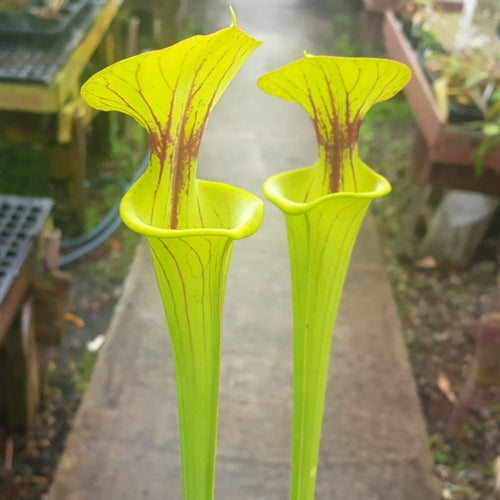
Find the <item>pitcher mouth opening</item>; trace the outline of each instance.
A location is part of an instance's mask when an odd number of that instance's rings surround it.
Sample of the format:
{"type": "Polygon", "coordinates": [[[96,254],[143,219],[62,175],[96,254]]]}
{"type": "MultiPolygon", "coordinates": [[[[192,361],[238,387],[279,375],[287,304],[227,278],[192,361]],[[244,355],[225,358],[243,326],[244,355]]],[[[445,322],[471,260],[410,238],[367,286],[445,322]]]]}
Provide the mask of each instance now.
{"type": "Polygon", "coordinates": [[[142,214],[143,210],[138,210],[138,201],[134,192],[134,186],[123,196],[120,206],[120,214],[125,224],[133,231],[148,237],[170,238],[206,236],[219,236],[234,239],[241,239],[250,236],[256,232],[263,220],[263,201],[247,191],[222,183],[209,181],[197,180],[200,210],[202,214],[203,224],[185,228],[172,228],[154,225],[147,221],[142,214]],[[220,205],[215,204],[218,200],[220,205]]]}
{"type": "Polygon", "coordinates": [[[304,201],[305,195],[303,187],[314,172],[316,165],[314,165],[291,171],[287,171],[273,176],[266,180],[263,186],[263,190],[266,197],[286,213],[293,215],[308,212],[320,204],[328,200],[339,200],[343,199],[348,200],[370,200],[384,196],[390,193],[391,189],[390,183],[382,176],[373,171],[367,166],[363,164],[364,168],[364,174],[369,178],[358,191],[340,191],[332,193],[328,193],[308,201],[304,201]]]}

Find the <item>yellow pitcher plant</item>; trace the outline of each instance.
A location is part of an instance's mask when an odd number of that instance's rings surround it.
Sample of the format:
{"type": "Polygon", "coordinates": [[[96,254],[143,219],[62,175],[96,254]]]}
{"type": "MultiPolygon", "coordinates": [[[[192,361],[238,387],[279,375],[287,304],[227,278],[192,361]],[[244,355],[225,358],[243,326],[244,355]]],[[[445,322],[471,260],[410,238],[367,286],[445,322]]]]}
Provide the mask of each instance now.
{"type": "Polygon", "coordinates": [[[291,479],[290,500],[313,500],[315,488],[328,368],[333,329],[345,277],[354,243],[362,221],[372,199],[388,194],[391,188],[387,180],[370,169],[358,156],[358,133],[364,117],[372,106],[393,96],[404,87],[411,75],[406,66],[390,60],[363,58],[344,58],[304,54],[303,58],[263,76],[258,81],[259,87],[267,93],[302,106],[312,120],[318,143],[318,160],[314,165],[276,175],[266,181],[263,188],[266,197],[284,212],[288,235],[292,283],[294,332],[294,370],[291,479]]]}
{"type": "Polygon", "coordinates": [[[93,75],[82,87],[82,97],[96,109],[120,111],[133,117],[148,133],[151,152],[148,168],[124,196],[120,209],[123,220],[131,229],[147,237],[167,320],[175,364],[183,477],[183,493],[186,500],[213,500],[217,434],[221,339],[221,322],[226,280],[234,240],[250,236],[259,228],[263,213],[263,202],[253,195],[235,187],[196,178],[197,162],[201,139],[209,115],[227,86],[246,59],[260,43],[238,28],[232,11],[233,21],[230,27],[209,35],[192,37],[165,49],[141,54],[118,62],[93,75]]]}

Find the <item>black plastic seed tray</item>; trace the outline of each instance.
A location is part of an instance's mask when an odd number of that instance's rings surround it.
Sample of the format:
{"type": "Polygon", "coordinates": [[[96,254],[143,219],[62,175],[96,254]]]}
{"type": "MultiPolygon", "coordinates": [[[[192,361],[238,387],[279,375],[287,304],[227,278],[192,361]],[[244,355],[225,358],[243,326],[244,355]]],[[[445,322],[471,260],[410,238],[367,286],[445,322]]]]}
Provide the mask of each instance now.
{"type": "Polygon", "coordinates": [[[44,7],[47,2],[39,0],[32,0],[29,4],[30,8],[22,11],[8,10],[0,10],[0,40],[5,41],[14,39],[26,41],[33,41],[40,43],[52,40],[63,35],[75,25],[79,17],[85,16],[90,7],[91,0],[68,0],[61,8],[56,18],[42,18],[30,12],[31,9],[40,9],[44,7]]]}
{"type": "Polygon", "coordinates": [[[24,262],[40,233],[51,211],[53,204],[53,200],[46,198],[23,197],[10,195],[0,195],[0,304],[3,302],[12,284],[15,280],[24,262]]]}
{"type": "Polygon", "coordinates": [[[5,81],[47,85],[51,83],[58,72],[64,65],[70,55],[82,41],[89,30],[103,4],[103,0],[74,0],[63,6],[79,12],[64,29],[55,30],[47,29],[45,36],[39,35],[37,30],[31,30],[32,35],[27,35],[27,28],[16,27],[0,20],[0,80],[5,81]]]}

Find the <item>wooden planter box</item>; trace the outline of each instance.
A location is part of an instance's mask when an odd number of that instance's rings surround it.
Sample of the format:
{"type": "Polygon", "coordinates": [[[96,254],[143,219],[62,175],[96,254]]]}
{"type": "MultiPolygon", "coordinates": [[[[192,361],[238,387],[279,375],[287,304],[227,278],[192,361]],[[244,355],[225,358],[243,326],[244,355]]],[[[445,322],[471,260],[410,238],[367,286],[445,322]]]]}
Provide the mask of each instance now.
{"type": "Polygon", "coordinates": [[[377,12],[384,12],[385,10],[397,8],[400,3],[400,0],[363,0],[363,3],[366,10],[377,12]]]}
{"type": "MultiPolygon", "coordinates": [[[[374,12],[384,12],[387,10],[394,10],[398,8],[403,3],[403,0],[363,0],[363,2],[365,9],[374,12]]],[[[457,10],[461,9],[463,4],[462,0],[437,0],[436,4],[438,4],[446,9],[452,10],[453,9],[457,10]]]]}
{"type": "Polygon", "coordinates": [[[432,90],[414,51],[404,34],[398,21],[392,11],[386,11],[383,29],[385,44],[388,55],[392,58],[408,65],[412,71],[412,78],[404,90],[419,126],[420,131],[415,138],[413,150],[413,165],[418,178],[423,182],[433,182],[457,189],[473,190],[495,195],[500,195],[500,147],[491,148],[484,157],[484,170],[481,175],[476,175],[474,154],[484,138],[480,131],[459,131],[449,126],[447,120],[438,107],[432,90]]]}

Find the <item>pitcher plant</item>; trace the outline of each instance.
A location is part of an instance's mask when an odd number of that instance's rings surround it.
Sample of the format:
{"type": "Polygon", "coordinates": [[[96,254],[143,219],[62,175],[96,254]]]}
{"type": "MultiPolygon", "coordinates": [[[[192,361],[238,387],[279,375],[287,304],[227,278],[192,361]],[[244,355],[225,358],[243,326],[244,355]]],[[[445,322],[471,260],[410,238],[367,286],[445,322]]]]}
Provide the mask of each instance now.
{"type": "Polygon", "coordinates": [[[357,233],[371,200],[388,194],[391,188],[387,180],[370,169],[360,158],[358,152],[358,132],[367,111],[375,104],[390,98],[403,88],[410,78],[410,70],[396,61],[368,58],[347,58],[324,56],[313,56],[305,53],[303,58],[263,76],[258,81],[259,87],[267,93],[302,106],[312,120],[318,144],[318,159],[314,165],[272,176],[263,185],[265,196],[284,212],[288,237],[292,282],[294,337],[294,356],[291,479],[290,500],[313,500],[315,488],[328,369],[333,330],[344,281],[357,233]]]}
{"type": "Polygon", "coordinates": [[[123,197],[120,208],[121,216],[128,227],[147,237],[166,316],[173,353],[176,377],[183,480],[183,493],[185,500],[213,500],[217,434],[221,339],[221,322],[226,280],[234,240],[250,236],[259,228],[263,213],[263,203],[259,198],[236,187],[196,178],[197,162],[203,131],[210,113],[229,83],[246,59],[260,43],[236,26],[235,12],[231,11],[233,19],[230,27],[209,35],[192,37],[165,49],[141,54],[115,63],[91,77],[82,87],[82,97],[96,109],[120,111],[133,117],[148,133],[151,152],[148,168],[123,197]]]}

